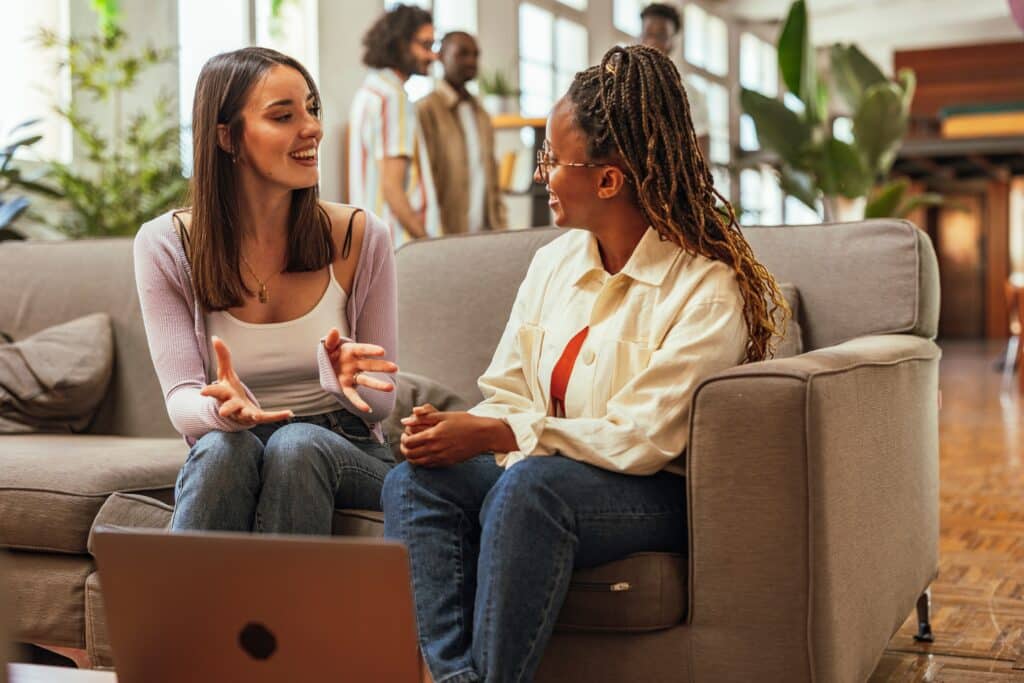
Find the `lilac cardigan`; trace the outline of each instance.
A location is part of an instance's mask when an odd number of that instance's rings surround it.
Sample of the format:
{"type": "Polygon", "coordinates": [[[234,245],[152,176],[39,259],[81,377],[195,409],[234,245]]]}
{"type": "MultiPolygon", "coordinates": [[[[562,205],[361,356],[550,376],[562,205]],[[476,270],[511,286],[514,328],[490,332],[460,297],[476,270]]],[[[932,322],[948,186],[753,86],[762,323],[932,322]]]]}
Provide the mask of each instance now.
{"type": "MultiPolygon", "coordinates": [[[[247,428],[219,416],[217,399],[199,394],[215,367],[211,362],[203,313],[193,291],[190,266],[172,217],[171,211],[143,224],[134,241],[134,268],[143,321],[152,358],[172,424],[190,445],[210,431],[241,431],[247,428]]],[[[385,359],[396,361],[397,325],[396,274],[389,229],[378,217],[366,211],[366,226],[352,289],[345,311],[350,328],[348,340],[381,345],[386,351],[385,359]]],[[[340,406],[363,418],[379,441],[384,440],[380,421],[386,418],[394,407],[395,393],[358,387],[358,393],[371,407],[372,413],[358,411],[342,393],[321,339],[316,349],[321,387],[337,398],[340,406]]],[[[392,375],[371,373],[375,377],[394,383],[392,375]]]]}

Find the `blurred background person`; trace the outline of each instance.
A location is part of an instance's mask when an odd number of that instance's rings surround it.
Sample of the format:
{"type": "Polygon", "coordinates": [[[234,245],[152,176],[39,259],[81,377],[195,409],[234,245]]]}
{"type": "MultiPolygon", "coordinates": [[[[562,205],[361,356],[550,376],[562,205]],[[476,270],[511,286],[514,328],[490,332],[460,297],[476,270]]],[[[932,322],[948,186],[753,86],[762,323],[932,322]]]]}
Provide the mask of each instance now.
{"type": "MultiPolygon", "coordinates": [[[[641,15],[642,26],[640,41],[643,45],[654,48],[672,58],[676,49],[678,35],[682,27],[681,15],[675,6],[664,3],[651,3],[642,10],[641,15]]],[[[696,87],[690,79],[684,76],[684,86],[689,103],[694,130],[705,159],[710,159],[710,127],[708,105],[703,92],[696,87]]]]}
{"type": "Polygon", "coordinates": [[[497,179],[497,166],[494,154],[494,133],[489,115],[465,86],[477,76],[480,51],[476,38],[466,32],[454,31],[445,35],[440,47],[440,60],[444,68],[444,78],[437,83],[435,91],[416,104],[418,117],[435,181],[442,227],[445,235],[507,228],[506,214],[497,179]]]}
{"type": "Polygon", "coordinates": [[[440,220],[433,181],[414,106],[404,88],[405,82],[413,75],[426,75],[432,62],[437,59],[432,14],[421,8],[409,5],[398,5],[378,18],[363,37],[364,52],[362,61],[370,70],[354,96],[349,123],[349,203],[372,210],[391,227],[393,241],[396,247],[407,240],[440,235],[440,220]]]}

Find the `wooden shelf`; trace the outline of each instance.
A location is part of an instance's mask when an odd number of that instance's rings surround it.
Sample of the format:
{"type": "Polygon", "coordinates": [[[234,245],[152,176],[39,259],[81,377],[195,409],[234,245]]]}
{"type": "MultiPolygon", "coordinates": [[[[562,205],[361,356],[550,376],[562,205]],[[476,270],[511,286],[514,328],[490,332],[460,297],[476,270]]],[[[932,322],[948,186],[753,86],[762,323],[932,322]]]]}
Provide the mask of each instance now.
{"type": "Polygon", "coordinates": [[[547,119],[542,117],[538,118],[526,118],[519,115],[507,114],[500,114],[492,117],[492,124],[495,130],[523,128],[524,127],[541,128],[545,128],[547,119]]]}

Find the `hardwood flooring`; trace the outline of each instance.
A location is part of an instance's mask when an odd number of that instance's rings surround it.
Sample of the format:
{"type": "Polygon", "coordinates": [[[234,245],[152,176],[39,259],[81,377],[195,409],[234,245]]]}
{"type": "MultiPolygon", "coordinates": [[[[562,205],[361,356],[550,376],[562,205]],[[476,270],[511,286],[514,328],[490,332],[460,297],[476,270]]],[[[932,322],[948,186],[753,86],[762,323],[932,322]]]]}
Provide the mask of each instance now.
{"type": "Polygon", "coordinates": [[[1013,381],[1006,385],[995,366],[1005,346],[982,342],[951,342],[941,344],[944,353],[940,374],[942,397],[940,416],[940,572],[932,587],[932,626],[936,642],[922,645],[912,640],[917,628],[915,615],[911,615],[891,641],[869,683],[910,682],[972,683],[980,681],[1011,681],[1024,683],[1024,398],[1013,381]]]}

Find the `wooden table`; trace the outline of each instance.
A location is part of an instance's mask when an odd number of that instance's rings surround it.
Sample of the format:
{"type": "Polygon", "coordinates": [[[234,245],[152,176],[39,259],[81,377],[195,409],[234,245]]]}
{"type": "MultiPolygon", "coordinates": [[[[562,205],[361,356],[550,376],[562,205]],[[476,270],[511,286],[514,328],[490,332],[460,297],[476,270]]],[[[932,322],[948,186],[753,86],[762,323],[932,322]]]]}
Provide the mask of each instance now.
{"type": "Polygon", "coordinates": [[[9,683],[116,683],[117,679],[115,673],[107,671],[84,670],[70,667],[58,667],[24,664],[9,664],[8,669],[9,683]]]}

